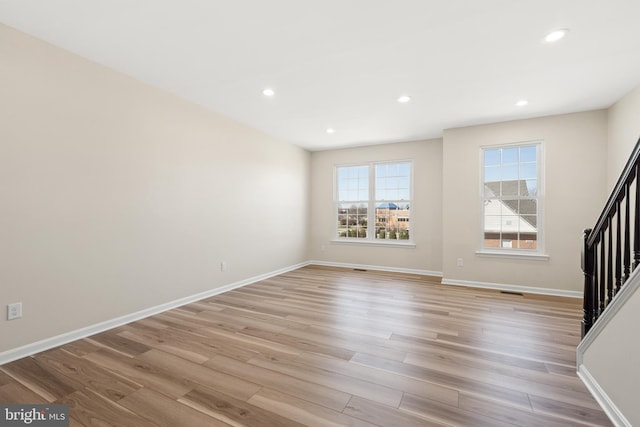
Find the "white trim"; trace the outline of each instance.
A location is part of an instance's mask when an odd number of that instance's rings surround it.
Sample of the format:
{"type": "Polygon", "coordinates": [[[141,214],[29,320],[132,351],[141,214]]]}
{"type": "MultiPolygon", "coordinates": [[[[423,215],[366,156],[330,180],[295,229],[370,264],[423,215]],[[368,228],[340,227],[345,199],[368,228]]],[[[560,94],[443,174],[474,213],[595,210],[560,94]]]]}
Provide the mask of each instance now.
{"type": "Polygon", "coordinates": [[[640,288],[640,269],[636,269],[632,273],[627,281],[623,286],[621,292],[614,297],[611,303],[607,306],[605,310],[579,344],[576,351],[577,359],[577,365],[580,366],[583,362],[583,356],[587,349],[595,340],[613,318],[626,303],[640,288]]]}
{"type": "Polygon", "coordinates": [[[477,256],[486,257],[496,257],[516,259],[526,259],[538,261],[548,261],[550,257],[548,255],[535,252],[526,251],[522,250],[515,250],[507,251],[509,250],[500,251],[480,250],[475,252],[477,256]]]}
{"type": "Polygon", "coordinates": [[[313,265],[344,268],[357,269],[392,272],[412,274],[437,277],[442,277],[442,272],[417,269],[397,268],[395,267],[379,266],[360,264],[345,263],[329,262],[326,261],[310,260],[307,265],[313,265]]]}
{"type": "Polygon", "coordinates": [[[578,368],[577,374],[605,413],[616,427],[632,427],[632,425],[621,412],[584,365],[580,365],[578,368]]]}
{"type": "Polygon", "coordinates": [[[308,265],[309,261],[297,264],[216,288],[172,301],[122,316],[48,338],[0,353],[0,365],[77,340],[135,321],[178,307],[213,296],[291,271],[308,265]]]}
{"type": "Polygon", "coordinates": [[[415,248],[416,244],[411,242],[410,240],[400,240],[396,241],[379,239],[379,241],[373,241],[366,239],[350,239],[348,238],[343,240],[331,240],[330,243],[333,244],[339,244],[341,245],[346,244],[370,246],[389,247],[396,247],[415,248]]]}
{"type": "Polygon", "coordinates": [[[554,289],[533,287],[516,285],[481,282],[461,280],[442,278],[442,284],[460,286],[480,288],[501,290],[513,292],[517,292],[565,297],[578,298],[583,298],[583,292],[579,291],[574,291],[554,289]]]}

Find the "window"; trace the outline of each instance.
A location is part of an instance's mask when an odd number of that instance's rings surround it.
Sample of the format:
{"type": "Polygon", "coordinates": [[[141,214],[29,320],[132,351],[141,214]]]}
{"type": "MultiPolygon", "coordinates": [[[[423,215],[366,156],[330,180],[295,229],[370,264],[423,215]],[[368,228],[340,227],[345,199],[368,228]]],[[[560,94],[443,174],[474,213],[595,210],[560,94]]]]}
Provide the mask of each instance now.
{"type": "Polygon", "coordinates": [[[527,143],[483,148],[482,153],[483,186],[482,190],[483,240],[482,246],[484,250],[527,251],[539,252],[542,248],[540,231],[542,195],[540,190],[542,186],[541,169],[541,142],[527,143]]]}
{"type": "Polygon", "coordinates": [[[410,218],[412,167],[410,160],[400,162],[388,162],[336,167],[335,211],[337,215],[336,228],[336,239],[343,240],[387,242],[411,240],[410,218]]]}

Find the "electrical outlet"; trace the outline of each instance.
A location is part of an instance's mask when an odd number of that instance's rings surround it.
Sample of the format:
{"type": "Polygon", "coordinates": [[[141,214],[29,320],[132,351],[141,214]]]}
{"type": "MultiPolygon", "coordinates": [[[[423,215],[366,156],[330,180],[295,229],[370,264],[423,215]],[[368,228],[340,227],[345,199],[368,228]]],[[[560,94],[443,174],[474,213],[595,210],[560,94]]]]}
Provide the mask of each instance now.
{"type": "Polygon", "coordinates": [[[464,258],[458,258],[457,261],[457,266],[459,267],[463,267],[464,264],[463,259],[464,258]]]}
{"type": "Polygon", "coordinates": [[[221,261],[220,266],[220,271],[222,271],[222,272],[226,271],[228,266],[226,261],[221,261]]]}
{"type": "Polygon", "coordinates": [[[12,320],[17,319],[22,317],[22,304],[23,303],[19,302],[17,303],[9,304],[7,307],[7,320],[12,320]]]}

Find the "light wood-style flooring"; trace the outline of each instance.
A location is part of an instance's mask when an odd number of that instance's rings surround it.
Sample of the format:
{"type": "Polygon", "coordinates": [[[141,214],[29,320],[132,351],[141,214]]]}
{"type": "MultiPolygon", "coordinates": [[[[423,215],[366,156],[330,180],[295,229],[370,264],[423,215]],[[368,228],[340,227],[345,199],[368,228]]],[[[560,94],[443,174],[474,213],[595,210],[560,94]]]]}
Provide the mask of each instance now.
{"type": "Polygon", "coordinates": [[[505,294],[495,291],[441,285],[436,278],[414,275],[309,266],[0,366],[0,403],[69,403],[72,426],[186,426],[492,426],[608,426],[612,425],[575,374],[575,350],[580,338],[581,300],[546,296],[505,294]]]}

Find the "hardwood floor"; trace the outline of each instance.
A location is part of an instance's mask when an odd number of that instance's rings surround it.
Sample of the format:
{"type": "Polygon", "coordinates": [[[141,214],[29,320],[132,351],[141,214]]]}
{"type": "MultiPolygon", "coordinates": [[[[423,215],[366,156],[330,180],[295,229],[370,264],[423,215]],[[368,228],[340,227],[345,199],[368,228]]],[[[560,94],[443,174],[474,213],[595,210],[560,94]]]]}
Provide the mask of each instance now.
{"type": "Polygon", "coordinates": [[[513,295],[492,291],[440,285],[433,277],[309,266],[44,352],[0,366],[0,403],[69,403],[72,426],[386,426],[608,426],[612,425],[575,374],[575,350],[580,336],[581,300],[533,295],[513,295]]]}

